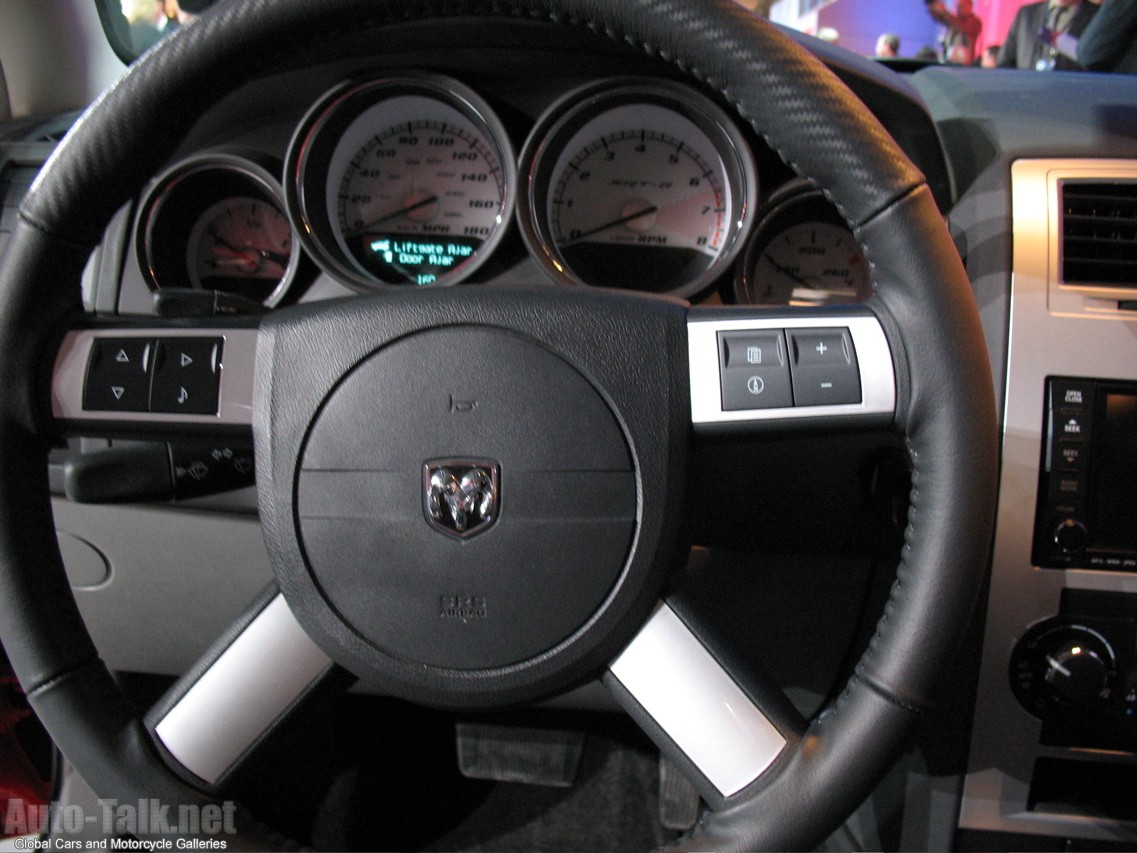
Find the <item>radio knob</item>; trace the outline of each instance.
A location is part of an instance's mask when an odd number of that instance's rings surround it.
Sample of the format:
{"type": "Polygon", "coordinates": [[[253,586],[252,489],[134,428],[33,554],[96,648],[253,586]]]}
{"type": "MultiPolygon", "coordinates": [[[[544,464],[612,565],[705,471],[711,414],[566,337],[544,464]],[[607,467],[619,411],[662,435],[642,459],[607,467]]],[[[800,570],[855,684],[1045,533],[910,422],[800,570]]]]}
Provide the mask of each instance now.
{"type": "Polygon", "coordinates": [[[1054,542],[1064,554],[1074,554],[1082,552],[1088,543],[1088,530],[1084,524],[1072,518],[1066,518],[1056,528],[1054,534],[1054,542]]]}
{"type": "Polygon", "coordinates": [[[1112,662],[1107,662],[1090,644],[1098,645],[1090,635],[1085,638],[1087,642],[1080,642],[1078,637],[1071,635],[1045,656],[1045,671],[1044,680],[1049,693],[1054,700],[1063,705],[1085,707],[1099,702],[1108,697],[1108,692],[1112,662]]]}

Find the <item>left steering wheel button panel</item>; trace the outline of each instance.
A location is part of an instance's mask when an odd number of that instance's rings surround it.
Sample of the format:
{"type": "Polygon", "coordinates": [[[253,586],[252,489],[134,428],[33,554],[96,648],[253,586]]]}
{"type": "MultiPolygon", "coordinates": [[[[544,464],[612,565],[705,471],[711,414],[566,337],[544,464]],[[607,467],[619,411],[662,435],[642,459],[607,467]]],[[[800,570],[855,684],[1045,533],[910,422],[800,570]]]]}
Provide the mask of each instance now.
{"type": "Polygon", "coordinates": [[[222,339],[218,337],[156,338],[99,338],[93,341],[83,394],[83,409],[93,411],[215,414],[218,409],[222,339]]]}
{"type": "Polygon", "coordinates": [[[83,397],[83,409],[128,412],[144,412],[149,410],[150,373],[155,341],[144,338],[103,338],[93,342],[83,397]]]}

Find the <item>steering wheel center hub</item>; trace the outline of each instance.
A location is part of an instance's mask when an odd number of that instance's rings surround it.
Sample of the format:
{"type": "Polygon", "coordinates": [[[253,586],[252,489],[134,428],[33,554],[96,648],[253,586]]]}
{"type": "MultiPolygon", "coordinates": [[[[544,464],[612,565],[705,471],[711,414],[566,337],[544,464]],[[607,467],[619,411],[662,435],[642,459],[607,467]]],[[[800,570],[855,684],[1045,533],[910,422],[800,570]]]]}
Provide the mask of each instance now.
{"type": "Polygon", "coordinates": [[[516,664],[546,651],[582,627],[617,586],[635,529],[636,487],[630,456],[616,419],[596,389],[573,367],[540,345],[510,332],[474,326],[456,326],[420,332],[400,339],[369,356],[343,377],[321,406],[304,445],[298,477],[297,516],[303,551],[315,585],[330,607],[367,642],[383,652],[419,664],[454,669],[488,669],[516,664]]]}

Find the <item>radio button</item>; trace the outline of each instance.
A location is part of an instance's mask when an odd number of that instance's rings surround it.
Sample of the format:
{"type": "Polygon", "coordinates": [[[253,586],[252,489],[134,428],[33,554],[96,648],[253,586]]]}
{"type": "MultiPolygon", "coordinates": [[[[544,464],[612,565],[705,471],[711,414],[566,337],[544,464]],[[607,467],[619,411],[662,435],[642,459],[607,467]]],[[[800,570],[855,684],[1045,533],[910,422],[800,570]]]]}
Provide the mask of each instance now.
{"type": "Polygon", "coordinates": [[[1092,406],[1092,386],[1068,380],[1052,380],[1050,406],[1052,410],[1066,412],[1073,414],[1088,412],[1092,406]]]}
{"type": "Polygon", "coordinates": [[[1065,471],[1080,472],[1084,470],[1085,464],[1084,448],[1081,442],[1060,442],[1054,445],[1052,453],[1052,470],[1059,471],[1065,471]]]}
{"type": "Polygon", "coordinates": [[[1082,441],[1089,438],[1089,416],[1059,412],[1055,412],[1054,420],[1056,437],[1061,441],[1082,441]]]}

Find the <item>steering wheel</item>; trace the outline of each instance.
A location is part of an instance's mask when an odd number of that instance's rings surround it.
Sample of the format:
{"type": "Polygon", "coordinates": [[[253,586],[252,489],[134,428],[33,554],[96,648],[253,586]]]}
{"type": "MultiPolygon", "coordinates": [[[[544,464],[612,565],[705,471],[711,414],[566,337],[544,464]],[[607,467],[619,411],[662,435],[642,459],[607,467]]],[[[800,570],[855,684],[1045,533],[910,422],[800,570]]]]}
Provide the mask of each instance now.
{"type": "Polygon", "coordinates": [[[726,0],[475,2],[471,0],[248,0],[221,4],[142,58],[90,108],[51,158],[22,204],[0,275],[0,408],[0,604],[4,644],[34,708],[69,761],[107,798],[201,804],[218,797],[271,731],[347,669],[410,701],[449,708],[494,708],[543,698],[598,676],[687,774],[710,805],[681,847],[806,849],[823,839],[871,791],[933,699],[935,680],[957,645],[981,582],[993,520],[997,447],[991,372],[968,280],[924,179],[865,107],[827,69],[773,27],[726,0]],[[584,288],[458,288],[359,298],[274,312],[262,321],[93,322],[81,314],[80,273],[113,214],[159,168],[203,108],[289,51],[358,30],[394,38],[403,23],[455,16],[525,19],[596,34],[652,56],[722,96],[797,172],[825,190],[860,240],[873,268],[875,295],[861,308],[803,313],[693,308],[678,300],[584,288]],[[667,580],[684,553],[680,538],[685,452],[692,430],[852,430],[889,424],[905,435],[913,469],[908,524],[896,579],[874,637],[839,697],[812,720],[799,720],[779,689],[717,643],[713,626],[667,580]],[[91,428],[192,434],[218,426],[255,435],[258,500],[277,582],[144,719],[123,697],[99,658],[72,598],[54,534],[46,469],[49,445],[59,435],[91,428]],[[216,413],[92,413],[82,408],[87,363],[122,344],[218,346],[222,365],[216,413]],[[731,353],[756,337],[793,348],[820,334],[851,354],[841,369],[858,390],[853,402],[738,412],[722,402],[740,374],[731,353]]]}

